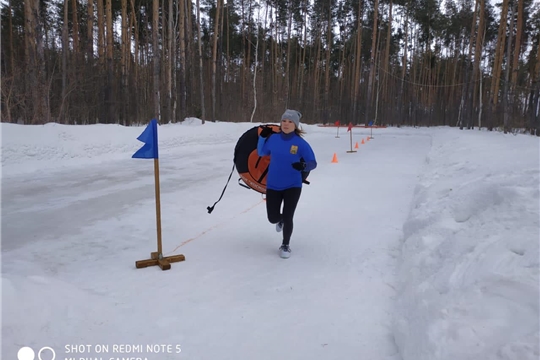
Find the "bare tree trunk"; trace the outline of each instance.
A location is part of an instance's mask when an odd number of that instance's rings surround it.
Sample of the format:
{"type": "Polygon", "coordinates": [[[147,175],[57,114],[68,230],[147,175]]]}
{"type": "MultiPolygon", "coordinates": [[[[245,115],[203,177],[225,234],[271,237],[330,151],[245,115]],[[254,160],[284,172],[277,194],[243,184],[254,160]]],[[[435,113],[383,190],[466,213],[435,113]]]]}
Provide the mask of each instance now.
{"type": "Polygon", "coordinates": [[[478,123],[478,129],[481,130],[482,122],[483,102],[483,76],[480,76],[479,79],[479,100],[478,123]]]}
{"type": "Polygon", "coordinates": [[[511,92],[514,93],[517,85],[517,81],[519,66],[519,57],[521,53],[521,47],[522,35],[524,24],[524,16],[523,14],[524,0],[515,0],[518,1],[517,17],[516,34],[516,39],[514,49],[513,65],[512,66],[511,92]]]}
{"type": "Polygon", "coordinates": [[[509,0],[503,0],[503,5],[502,9],[497,42],[495,53],[494,65],[493,66],[492,81],[490,93],[490,102],[495,106],[498,102],[498,94],[500,82],[500,77],[502,65],[502,59],[504,55],[504,49],[506,38],[507,17],[508,11],[508,4],[509,0]]]}
{"type": "MultiPolygon", "coordinates": [[[[179,24],[179,19],[174,20],[174,12],[171,18],[172,26],[172,32],[171,53],[170,57],[172,74],[171,85],[171,98],[172,104],[170,116],[172,121],[175,122],[177,121],[177,104],[178,100],[177,79],[177,68],[183,68],[184,64],[180,64],[177,55],[177,40],[176,42],[178,28],[179,24]]],[[[179,15],[179,1],[170,0],[171,2],[170,12],[172,13],[174,8],[175,13],[179,15]]]]}
{"type": "MultiPolygon", "coordinates": [[[[339,38],[341,39],[340,58],[340,62],[339,69],[340,67],[339,78],[339,104],[343,104],[344,102],[346,78],[347,78],[346,74],[349,70],[349,66],[345,59],[345,53],[347,48],[345,38],[346,40],[346,35],[345,31],[342,31],[340,25],[340,29],[339,38]]],[[[340,106],[338,115],[341,119],[344,115],[344,107],[340,106]]],[[[331,118],[331,122],[336,120],[331,118]]]]}
{"type": "Polygon", "coordinates": [[[359,0],[358,5],[358,11],[356,44],[356,50],[354,58],[355,64],[355,69],[353,79],[354,79],[353,88],[353,107],[352,118],[354,123],[357,124],[358,113],[359,93],[361,78],[361,66],[362,58],[361,60],[362,40],[363,18],[363,0],[359,0]]]}
{"type": "Polygon", "coordinates": [[[219,35],[219,24],[220,16],[221,12],[222,0],[217,0],[216,14],[216,18],[214,21],[214,33],[212,49],[212,119],[215,120],[216,118],[216,90],[217,86],[216,83],[217,61],[217,42],[219,35]]]}
{"type": "Polygon", "coordinates": [[[401,77],[401,81],[399,93],[399,97],[398,112],[400,115],[400,124],[403,124],[403,108],[405,100],[404,94],[405,78],[407,73],[408,59],[408,52],[409,30],[409,24],[408,20],[409,14],[409,9],[412,1],[408,1],[406,10],[405,23],[404,25],[405,29],[404,41],[403,52],[404,50],[403,59],[402,72],[401,77]]]}
{"type": "Polygon", "coordinates": [[[217,84],[216,85],[217,62],[217,56],[218,58],[217,50],[219,25],[220,21],[220,16],[222,4],[222,0],[217,0],[217,4],[215,20],[214,25],[213,48],[212,55],[212,120],[216,120],[216,90],[217,84]]]}
{"type": "MultiPolygon", "coordinates": [[[[476,30],[476,21],[479,10],[479,5],[478,1],[475,1],[475,5],[471,27],[470,32],[468,51],[468,56],[467,60],[465,64],[465,69],[464,84],[462,94],[462,104],[464,116],[467,124],[467,129],[470,129],[472,125],[472,116],[471,111],[472,107],[471,100],[472,102],[472,97],[470,92],[472,87],[471,80],[472,82],[472,77],[470,75],[472,71],[471,68],[473,65],[473,48],[474,38],[476,30]]],[[[460,124],[460,129],[463,129],[464,125],[463,119],[461,119],[460,124]]]]}
{"type": "MultiPolygon", "coordinates": [[[[184,1],[185,37],[186,59],[186,63],[184,67],[185,80],[184,91],[187,95],[187,88],[191,88],[195,89],[197,80],[193,73],[188,73],[186,69],[191,69],[195,67],[197,56],[197,52],[192,42],[196,37],[192,33],[193,29],[194,29],[192,21],[193,21],[193,8],[193,1],[184,1]],[[189,76],[189,82],[190,86],[188,86],[188,74],[189,76]]],[[[187,115],[188,108],[187,103],[185,106],[185,112],[187,115]]],[[[194,105],[189,105],[192,107],[194,105]]],[[[203,121],[204,124],[204,118],[203,121]]]]}
{"type": "Polygon", "coordinates": [[[4,119],[9,123],[13,122],[12,113],[12,107],[11,100],[13,92],[14,84],[14,80],[19,72],[15,67],[15,58],[13,40],[13,13],[12,0],[9,0],[8,5],[8,26],[9,62],[8,73],[11,76],[2,75],[2,82],[0,87],[2,95],[2,109],[5,115],[4,119]],[[5,85],[7,81],[10,85],[5,85]]]}
{"type": "Polygon", "coordinates": [[[370,62],[370,71],[367,90],[365,121],[366,125],[369,121],[370,117],[373,88],[373,84],[375,75],[376,65],[375,67],[376,46],[377,40],[378,18],[378,12],[379,0],[374,0],[374,12],[373,21],[372,42],[370,62]]]}
{"type": "MultiPolygon", "coordinates": [[[[186,95],[187,97],[186,82],[186,63],[187,59],[186,54],[186,36],[185,32],[186,24],[186,7],[185,0],[179,0],[179,27],[180,49],[180,54],[179,75],[180,79],[179,83],[180,87],[179,91],[180,101],[180,109],[181,119],[183,120],[187,113],[187,102],[186,95]]],[[[198,22],[198,28],[200,28],[200,24],[198,22]]],[[[200,70],[202,74],[202,64],[200,70]]],[[[199,16],[199,11],[196,15],[199,16]]],[[[197,6],[198,8],[198,1],[197,6]]],[[[199,45],[200,47],[200,40],[199,45]]],[[[204,122],[204,115],[203,120],[204,122]]]]}
{"type": "MultiPolygon", "coordinates": [[[[315,53],[315,58],[313,76],[313,109],[315,110],[315,114],[318,114],[320,109],[320,63],[322,58],[322,34],[317,30],[316,41],[317,45],[315,53]]],[[[314,116],[314,120],[319,121],[318,117],[314,116]]]]}
{"type": "Polygon", "coordinates": [[[511,51],[513,38],[514,24],[514,16],[516,9],[516,4],[515,1],[511,9],[510,18],[510,24],[508,34],[507,53],[507,57],[505,75],[505,80],[503,94],[503,100],[504,122],[504,133],[506,134],[509,130],[510,103],[511,99],[509,99],[511,90],[509,85],[511,68],[511,51]]]}
{"type": "MultiPolygon", "coordinates": [[[[421,83],[421,70],[418,70],[420,63],[420,46],[417,45],[418,37],[416,33],[419,30],[413,28],[413,33],[411,38],[412,40],[413,48],[411,56],[411,78],[413,82],[421,83]]],[[[418,119],[417,114],[418,104],[421,100],[421,96],[419,93],[421,88],[423,87],[413,86],[409,91],[408,97],[409,117],[410,124],[413,126],[417,126],[418,119]]]]}
{"type": "Polygon", "coordinates": [[[250,122],[253,122],[253,119],[256,112],[257,104],[257,95],[256,82],[256,78],[258,70],[258,56],[259,36],[260,32],[258,30],[257,32],[255,48],[255,61],[254,65],[253,84],[253,89],[254,103],[253,110],[251,115],[250,122]]]}
{"type": "Polygon", "coordinates": [[[121,62],[121,82],[123,87],[127,87],[127,75],[128,65],[130,53],[130,48],[128,26],[127,4],[127,0],[121,0],[121,62]]]}
{"type": "Polygon", "coordinates": [[[78,60],[78,56],[80,48],[79,42],[79,38],[78,13],[77,0],[72,0],[72,24],[73,50],[74,58],[78,60]]]}
{"type": "Polygon", "coordinates": [[[8,7],[8,11],[9,15],[8,19],[9,35],[9,40],[8,38],[10,53],[9,61],[10,67],[10,72],[13,74],[15,71],[15,56],[14,54],[15,50],[13,44],[13,26],[12,1],[14,0],[9,0],[8,7]]]}
{"type": "Polygon", "coordinates": [[[28,9],[25,5],[25,16],[27,10],[30,11],[30,16],[25,19],[25,26],[32,29],[25,28],[25,32],[29,30],[27,41],[27,49],[29,56],[27,59],[30,68],[27,68],[28,76],[31,81],[26,84],[31,89],[26,93],[31,94],[31,102],[30,109],[32,109],[31,118],[31,123],[46,123],[50,121],[49,90],[49,85],[45,82],[46,74],[44,48],[43,23],[39,5],[40,5],[40,0],[28,0],[24,3],[28,3],[28,9]]]}
{"type": "Polygon", "coordinates": [[[290,93],[290,66],[291,48],[292,44],[291,40],[292,32],[292,28],[293,8],[292,10],[293,1],[289,2],[288,11],[287,37],[287,52],[286,59],[285,82],[285,93],[284,91],[285,107],[287,108],[289,107],[290,93]]]}
{"type": "Polygon", "coordinates": [[[165,117],[164,122],[172,122],[171,114],[172,112],[172,70],[174,55],[172,51],[173,37],[173,0],[168,0],[168,13],[166,19],[164,13],[163,23],[167,23],[167,33],[166,44],[163,45],[165,55],[166,55],[163,61],[163,64],[165,68],[164,74],[165,90],[165,96],[163,116],[165,117]]]}
{"type": "Polygon", "coordinates": [[[93,40],[94,18],[94,5],[93,0],[88,0],[87,7],[87,17],[88,15],[87,24],[87,60],[89,64],[91,64],[93,59],[93,40]]]}
{"type": "Polygon", "coordinates": [[[303,31],[304,35],[302,43],[303,47],[301,57],[301,63],[299,81],[299,89],[298,93],[303,105],[304,101],[304,81],[305,81],[304,77],[305,75],[304,66],[306,62],[307,42],[307,34],[308,30],[307,26],[308,8],[308,0],[306,0],[304,6],[304,10],[303,31]]]}
{"type": "Polygon", "coordinates": [[[36,19],[36,39],[37,61],[36,68],[37,66],[37,97],[36,101],[38,105],[38,117],[40,121],[46,123],[50,122],[50,117],[51,117],[49,100],[50,96],[50,85],[47,83],[46,78],[45,57],[44,50],[43,21],[41,16],[40,7],[40,0],[35,0],[34,11],[34,19],[36,19]]]}
{"type": "Polygon", "coordinates": [[[202,123],[204,124],[206,116],[205,111],[205,98],[204,93],[203,70],[203,64],[202,43],[201,34],[200,11],[200,5],[199,0],[195,0],[197,1],[197,23],[198,41],[199,63],[199,79],[200,91],[201,111],[202,123]]]}
{"type": "Polygon", "coordinates": [[[153,80],[154,102],[154,117],[160,124],[161,120],[161,113],[160,90],[160,62],[159,39],[159,0],[153,0],[153,9],[152,40],[153,72],[153,80]]]}
{"type": "Polygon", "coordinates": [[[64,0],[64,9],[62,31],[62,94],[60,106],[59,119],[60,123],[68,123],[64,113],[67,95],[67,85],[68,63],[69,44],[68,31],[69,0],[64,0]]]}
{"type": "Polygon", "coordinates": [[[536,57],[536,64],[532,74],[532,80],[531,99],[529,107],[530,125],[530,132],[540,137],[540,117],[538,111],[540,103],[540,36],[539,34],[538,43],[536,57]]]}
{"type": "Polygon", "coordinates": [[[477,33],[475,48],[475,54],[473,76],[473,81],[475,82],[475,86],[473,100],[473,107],[477,108],[478,104],[477,97],[479,93],[478,86],[476,85],[479,80],[481,80],[482,75],[480,72],[480,68],[482,49],[483,40],[485,32],[485,0],[476,0],[480,2],[479,7],[479,23],[477,33]]]}
{"type": "Polygon", "coordinates": [[[388,90],[389,84],[388,86],[389,74],[389,67],[390,47],[392,32],[392,27],[393,15],[392,17],[393,0],[390,0],[389,4],[388,15],[388,26],[386,38],[384,58],[383,65],[384,72],[383,77],[383,99],[386,100],[388,99],[388,90]]]}
{"type": "Polygon", "coordinates": [[[138,22],[135,17],[136,12],[134,0],[130,0],[131,8],[131,21],[133,25],[134,39],[134,54],[135,64],[132,76],[134,80],[134,87],[136,90],[138,86],[139,68],[138,64],[139,60],[139,31],[138,22]]]}
{"type": "MultiPolygon", "coordinates": [[[[279,64],[277,59],[279,55],[278,48],[278,40],[279,36],[278,31],[279,26],[276,22],[272,21],[271,27],[274,31],[273,35],[273,39],[271,43],[271,58],[272,80],[272,105],[274,106],[277,102],[278,99],[279,85],[278,81],[280,69],[278,69],[279,64]]],[[[273,18],[272,11],[270,17],[273,18]]]]}
{"type": "Polygon", "coordinates": [[[28,94],[32,94],[31,99],[26,102],[25,107],[28,112],[25,116],[30,119],[31,123],[34,123],[35,119],[35,85],[37,80],[36,67],[36,47],[35,38],[36,40],[35,31],[36,21],[34,18],[34,0],[28,0],[24,2],[25,22],[25,57],[26,61],[25,66],[26,70],[25,87],[25,92],[28,94]]]}
{"type": "Polygon", "coordinates": [[[106,96],[106,86],[103,86],[103,78],[106,71],[105,49],[106,49],[105,42],[106,44],[105,35],[105,12],[103,2],[105,0],[95,0],[97,7],[97,22],[98,26],[97,49],[98,56],[97,63],[97,72],[99,77],[100,83],[97,88],[98,90],[98,107],[99,109],[97,122],[105,122],[107,117],[106,96]]]}
{"type": "Polygon", "coordinates": [[[243,103],[246,97],[246,81],[247,75],[246,75],[248,71],[247,67],[246,46],[247,48],[246,40],[247,42],[246,33],[245,4],[244,0],[239,0],[240,4],[240,25],[241,47],[241,52],[242,60],[240,65],[240,82],[241,88],[240,93],[240,97],[243,103]]]}
{"type": "Polygon", "coordinates": [[[98,40],[97,44],[98,54],[98,59],[100,64],[103,65],[104,61],[105,47],[105,27],[104,20],[105,16],[104,13],[103,0],[96,0],[97,2],[98,29],[98,40]]]}
{"type": "MultiPolygon", "coordinates": [[[[248,8],[247,21],[248,25],[245,27],[246,31],[244,35],[247,41],[247,51],[244,62],[243,67],[245,70],[242,82],[246,84],[244,88],[245,92],[242,93],[244,99],[243,104],[245,107],[249,107],[249,89],[247,85],[250,77],[251,69],[251,54],[252,50],[251,31],[251,23],[253,10],[252,9],[253,0],[248,0],[249,5],[248,8]]],[[[221,26],[223,27],[224,20],[223,11],[222,12],[222,19],[221,26]]],[[[241,107],[241,113],[244,113],[244,109],[241,107]]],[[[223,34],[223,30],[222,28],[221,34],[223,34]]],[[[223,91],[219,92],[223,94],[223,91]]]]}
{"type": "Polygon", "coordinates": [[[128,86],[128,66],[131,52],[130,51],[130,37],[128,25],[127,0],[121,0],[121,56],[120,65],[121,69],[120,74],[121,87],[120,92],[120,105],[118,108],[120,112],[119,117],[124,125],[127,125],[127,118],[128,120],[127,110],[129,105],[128,86]]]}
{"type": "Polygon", "coordinates": [[[231,70],[230,49],[230,35],[231,37],[230,30],[230,8],[229,3],[226,9],[227,13],[226,14],[226,64],[227,64],[226,68],[226,72],[225,76],[226,82],[230,81],[231,74],[230,76],[231,70]]]}
{"type": "Polygon", "coordinates": [[[329,99],[330,89],[330,56],[332,49],[333,45],[332,32],[332,11],[331,0],[329,0],[328,7],[327,40],[327,45],[325,63],[325,77],[324,100],[323,119],[323,123],[327,123],[329,120],[330,114],[330,103],[329,99]]]}
{"type": "Polygon", "coordinates": [[[106,32],[107,46],[106,54],[107,62],[107,82],[105,96],[108,111],[107,122],[110,123],[115,123],[116,117],[115,104],[114,97],[115,93],[113,89],[113,83],[114,79],[113,68],[114,65],[113,60],[113,51],[114,35],[112,13],[112,0],[106,0],[106,12],[107,34],[106,32]]]}

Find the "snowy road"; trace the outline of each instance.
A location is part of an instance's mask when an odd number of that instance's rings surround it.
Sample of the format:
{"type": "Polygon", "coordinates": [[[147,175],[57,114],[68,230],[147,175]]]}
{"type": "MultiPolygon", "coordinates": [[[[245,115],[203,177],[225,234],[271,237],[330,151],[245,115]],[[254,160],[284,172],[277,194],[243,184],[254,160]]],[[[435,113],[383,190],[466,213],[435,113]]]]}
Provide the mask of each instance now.
{"type": "MultiPolygon", "coordinates": [[[[2,236],[4,303],[20,303],[19,308],[4,314],[2,358],[7,359],[23,345],[54,347],[62,359],[71,355],[63,351],[66,344],[181,344],[182,354],[142,354],[150,360],[173,359],[213,360],[218,359],[346,359],[399,360],[391,330],[392,315],[400,237],[420,171],[431,145],[431,137],[423,135],[404,136],[382,131],[356,153],[348,155],[349,137],[344,133],[339,140],[327,128],[309,132],[307,139],[313,147],[320,165],[310,176],[311,185],[305,187],[297,210],[289,260],[280,259],[277,254],[281,237],[266,220],[264,204],[257,193],[238,187],[235,173],[223,199],[210,216],[205,209],[219,197],[232,165],[234,141],[215,144],[208,142],[191,149],[183,145],[164,154],[161,160],[163,247],[166,256],[183,243],[174,253],[186,255],[186,262],[174,264],[169,272],[161,272],[156,268],[134,269],[134,261],[146,258],[155,248],[154,186],[151,161],[130,159],[4,178],[2,185],[2,236]],[[20,324],[17,320],[23,316],[35,319],[33,323],[20,324]],[[339,164],[330,163],[334,152],[338,154],[339,164]]],[[[96,352],[76,356],[99,357],[96,352]]],[[[360,139],[361,130],[355,130],[355,141],[360,139]]]]}

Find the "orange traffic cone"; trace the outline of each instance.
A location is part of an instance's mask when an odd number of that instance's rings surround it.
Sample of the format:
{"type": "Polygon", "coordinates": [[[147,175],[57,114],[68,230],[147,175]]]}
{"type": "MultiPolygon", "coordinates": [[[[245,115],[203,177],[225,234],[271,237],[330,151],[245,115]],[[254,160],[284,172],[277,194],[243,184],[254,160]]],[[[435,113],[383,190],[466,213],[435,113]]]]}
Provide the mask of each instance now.
{"type": "Polygon", "coordinates": [[[366,141],[369,141],[369,135],[366,139],[366,141]]]}
{"type": "Polygon", "coordinates": [[[363,140],[362,138],[361,144],[365,144],[364,138],[363,140]]]}
{"type": "Polygon", "coordinates": [[[357,149],[359,148],[359,145],[357,141],[354,148],[357,149]]]}
{"type": "Polygon", "coordinates": [[[334,153],[332,161],[332,163],[338,163],[337,155],[338,154],[334,153]]]}

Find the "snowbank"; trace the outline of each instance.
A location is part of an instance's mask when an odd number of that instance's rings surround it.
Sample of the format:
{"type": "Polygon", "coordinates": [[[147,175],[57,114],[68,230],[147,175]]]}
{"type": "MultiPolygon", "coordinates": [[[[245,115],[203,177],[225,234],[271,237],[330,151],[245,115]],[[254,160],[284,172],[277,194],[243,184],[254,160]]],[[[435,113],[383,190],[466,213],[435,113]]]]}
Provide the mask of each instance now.
{"type": "MultiPolygon", "coordinates": [[[[118,160],[124,160],[140,148],[143,144],[136,140],[147,125],[127,127],[113,124],[77,125],[65,125],[54,123],[50,123],[43,125],[23,125],[2,123],[2,176],[22,175],[41,170],[63,169],[118,160]]],[[[196,118],[186,118],[184,122],[173,124],[164,124],[159,126],[159,143],[160,155],[167,156],[171,152],[185,145],[196,145],[227,143],[238,137],[238,129],[248,128],[257,124],[244,123],[240,124],[206,122],[203,126],[201,120],[196,118]]]]}
{"type": "Polygon", "coordinates": [[[398,271],[401,284],[397,294],[395,321],[395,339],[404,360],[486,360],[497,359],[536,360],[539,356],[539,145],[538,138],[466,131],[452,136],[439,132],[434,132],[432,148],[426,160],[425,168],[416,189],[409,217],[405,224],[401,266],[398,271]]]}

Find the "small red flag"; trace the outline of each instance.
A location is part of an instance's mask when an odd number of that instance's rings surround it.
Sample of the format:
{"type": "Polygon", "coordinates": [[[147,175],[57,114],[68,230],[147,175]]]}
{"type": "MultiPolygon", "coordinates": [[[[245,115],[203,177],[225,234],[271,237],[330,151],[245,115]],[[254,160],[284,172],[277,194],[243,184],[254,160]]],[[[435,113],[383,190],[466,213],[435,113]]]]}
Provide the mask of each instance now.
{"type": "Polygon", "coordinates": [[[347,131],[351,131],[351,130],[353,126],[352,122],[350,122],[348,127],[347,131]]]}
{"type": "Polygon", "coordinates": [[[335,123],[335,126],[340,126],[340,122],[338,119],[335,123]]]}

